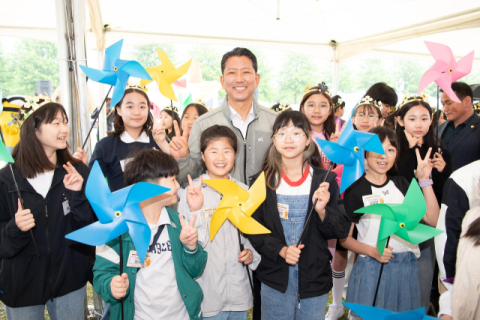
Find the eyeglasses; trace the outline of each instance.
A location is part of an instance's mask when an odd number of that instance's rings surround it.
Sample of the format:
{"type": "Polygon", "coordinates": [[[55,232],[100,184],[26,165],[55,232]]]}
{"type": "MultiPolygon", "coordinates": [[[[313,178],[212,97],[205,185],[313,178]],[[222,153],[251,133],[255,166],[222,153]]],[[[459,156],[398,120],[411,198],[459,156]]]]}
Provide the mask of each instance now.
{"type": "MultiPolygon", "coordinates": [[[[368,116],[368,120],[371,121],[377,120],[378,118],[378,116],[377,115],[369,114],[368,116]]],[[[358,120],[363,120],[365,117],[365,115],[360,113],[356,115],[355,118],[360,119],[358,120]]]]}
{"type": "Polygon", "coordinates": [[[279,142],[283,142],[286,140],[287,136],[290,136],[290,139],[294,142],[299,142],[302,137],[306,135],[305,134],[296,132],[296,133],[289,134],[283,133],[279,133],[272,136],[279,142]]]}
{"type": "Polygon", "coordinates": [[[305,108],[310,111],[314,111],[317,107],[321,110],[322,109],[328,108],[330,107],[326,104],[325,103],[321,104],[316,104],[310,103],[306,105],[305,104],[305,108]]]}

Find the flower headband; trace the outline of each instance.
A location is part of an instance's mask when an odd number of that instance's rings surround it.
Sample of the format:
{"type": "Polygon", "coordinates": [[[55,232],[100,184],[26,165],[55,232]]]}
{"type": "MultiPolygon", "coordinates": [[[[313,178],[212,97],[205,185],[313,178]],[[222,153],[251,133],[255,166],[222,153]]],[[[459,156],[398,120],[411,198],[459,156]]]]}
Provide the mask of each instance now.
{"type": "Polygon", "coordinates": [[[400,109],[402,107],[406,104],[412,102],[422,102],[429,103],[428,98],[425,93],[422,92],[420,95],[410,95],[406,94],[402,101],[400,105],[400,109]]]}
{"type": "Polygon", "coordinates": [[[279,102],[279,103],[271,108],[273,110],[278,113],[285,111],[292,108],[291,107],[287,102],[279,102]]]}
{"type": "Polygon", "coordinates": [[[25,99],[26,101],[19,111],[19,116],[18,120],[22,123],[34,112],[46,104],[52,102],[51,98],[47,95],[39,95],[37,96],[32,97],[30,96],[26,96],[25,99]]]}
{"type": "Polygon", "coordinates": [[[375,107],[380,110],[381,104],[381,102],[379,101],[374,100],[373,98],[367,95],[363,97],[357,105],[356,108],[357,108],[362,105],[371,105],[375,107]]]}
{"type": "Polygon", "coordinates": [[[177,113],[177,114],[179,113],[179,109],[175,106],[174,105],[172,110],[172,106],[168,105],[170,106],[166,106],[163,110],[164,111],[172,111],[177,113]]]}
{"type": "Polygon", "coordinates": [[[308,83],[304,89],[304,92],[305,94],[316,91],[318,92],[325,93],[329,95],[330,95],[329,91],[328,86],[326,86],[325,82],[322,82],[317,85],[318,86],[311,87],[308,83]]]}

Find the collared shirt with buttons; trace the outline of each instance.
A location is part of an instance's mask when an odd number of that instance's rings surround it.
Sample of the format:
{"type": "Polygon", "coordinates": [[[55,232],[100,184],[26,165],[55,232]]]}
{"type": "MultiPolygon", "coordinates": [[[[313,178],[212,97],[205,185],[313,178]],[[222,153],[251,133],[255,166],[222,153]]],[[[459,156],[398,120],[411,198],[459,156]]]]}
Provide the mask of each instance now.
{"type": "Polygon", "coordinates": [[[467,127],[473,118],[473,113],[471,117],[470,117],[464,122],[456,127],[455,126],[453,122],[453,121],[448,122],[443,133],[443,134],[442,138],[446,148],[450,151],[453,146],[455,141],[462,131],[463,129],[467,127]]]}
{"type": "Polygon", "coordinates": [[[232,121],[233,126],[240,130],[244,139],[246,139],[247,129],[249,124],[255,119],[255,115],[253,109],[253,102],[252,105],[245,121],[242,118],[239,113],[234,110],[229,103],[230,116],[232,121]]]}

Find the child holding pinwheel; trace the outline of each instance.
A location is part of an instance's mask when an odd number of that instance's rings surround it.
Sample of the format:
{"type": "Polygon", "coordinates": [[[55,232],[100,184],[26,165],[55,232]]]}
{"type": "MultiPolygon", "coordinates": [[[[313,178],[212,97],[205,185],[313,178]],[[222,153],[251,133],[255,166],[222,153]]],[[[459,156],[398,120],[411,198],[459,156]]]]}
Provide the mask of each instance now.
{"type": "MultiPolygon", "coordinates": [[[[106,303],[110,303],[111,319],[121,319],[121,300],[123,299],[124,319],[202,319],[201,304],[203,294],[201,289],[194,279],[202,274],[207,260],[207,254],[197,242],[198,232],[194,226],[196,214],[192,215],[189,223],[169,206],[177,202],[177,191],[179,186],[175,179],[180,169],[173,157],[157,150],[145,149],[138,152],[125,168],[125,184],[130,185],[140,182],[151,182],[171,189],[168,192],[142,202],[140,206],[152,233],[148,251],[143,263],[141,263],[129,233],[122,236],[123,269],[124,273],[120,275],[119,256],[120,249],[118,239],[114,239],[103,246],[98,247],[94,270],[94,288],[106,303]]],[[[199,198],[189,193],[186,201],[192,205],[199,198]]]]}
{"type": "Polygon", "coordinates": [[[198,212],[195,225],[199,231],[199,240],[204,248],[208,253],[208,261],[202,276],[197,279],[204,293],[205,297],[202,303],[202,309],[205,319],[247,319],[247,311],[253,306],[253,298],[248,276],[249,269],[254,270],[260,261],[260,257],[249,242],[228,219],[217,230],[211,231],[211,221],[212,215],[222,199],[222,194],[206,184],[202,185],[202,180],[213,179],[228,179],[234,182],[243,189],[248,190],[247,186],[231,177],[229,173],[234,166],[237,149],[237,137],[231,129],[225,126],[214,125],[202,132],[200,139],[201,153],[206,172],[193,182],[189,177],[189,186],[180,200],[179,211],[187,213],[198,212]],[[188,194],[196,194],[204,196],[197,204],[188,204],[188,194]],[[246,248],[241,250],[241,245],[246,248]]]}
{"type": "MultiPolygon", "coordinates": [[[[369,131],[378,135],[386,155],[382,155],[372,152],[366,152],[366,160],[368,168],[364,176],[351,185],[345,192],[345,210],[353,222],[348,238],[341,240],[341,245],[359,255],[352,271],[348,286],[347,302],[368,305],[372,305],[379,277],[380,266],[385,263],[375,306],[398,312],[410,310],[420,307],[420,294],[419,277],[417,267],[417,260],[420,255],[419,247],[395,235],[391,236],[387,246],[381,255],[377,248],[380,225],[383,218],[378,215],[353,213],[358,209],[377,203],[394,204],[402,204],[409,185],[404,177],[386,175],[398,170],[397,163],[400,146],[397,138],[393,130],[383,127],[378,127],[369,131]],[[354,233],[358,233],[355,240],[354,233]]],[[[431,149],[423,160],[417,152],[418,165],[417,170],[417,177],[426,201],[426,213],[423,219],[429,226],[435,226],[438,218],[439,208],[429,178],[433,166],[428,160],[431,149]]],[[[351,311],[348,319],[361,319],[351,311]]]]}
{"type": "Polygon", "coordinates": [[[20,110],[22,125],[20,131],[20,140],[12,152],[15,163],[0,170],[0,257],[2,266],[0,270],[0,299],[6,306],[6,313],[9,320],[44,319],[45,304],[52,319],[83,319],[87,280],[91,282],[95,251],[93,247],[66,240],[65,235],[95,221],[95,216],[85,196],[85,182],[89,173],[88,167],[72,156],[66,147],[69,131],[67,114],[60,104],[49,102],[46,96],[30,98],[20,110]]]}
{"type": "Polygon", "coordinates": [[[278,115],[273,126],[273,143],[266,153],[263,169],[267,185],[266,199],[252,216],[261,224],[272,232],[269,234],[248,236],[255,249],[261,254],[261,261],[256,271],[259,279],[262,283],[261,291],[262,305],[262,319],[324,319],[329,292],[332,287],[332,273],[330,264],[332,256],[328,248],[327,239],[343,239],[348,233],[351,223],[338,206],[339,190],[334,173],[329,173],[323,168],[317,146],[311,139],[311,126],[306,116],[298,111],[284,111],[278,115]]]}

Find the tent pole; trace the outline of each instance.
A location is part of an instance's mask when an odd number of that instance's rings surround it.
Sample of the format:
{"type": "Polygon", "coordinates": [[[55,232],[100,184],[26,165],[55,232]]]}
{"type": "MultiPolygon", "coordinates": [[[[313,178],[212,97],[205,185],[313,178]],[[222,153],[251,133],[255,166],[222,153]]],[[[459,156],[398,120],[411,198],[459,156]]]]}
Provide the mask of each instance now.
{"type": "MultiPolygon", "coordinates": [[[[69,119],[68,125],[71,133],[76,132],[76,124],[74,120],[76,118],[72,104],[72,94],[71,71],[73,71],[69,55],[68,44],[68,39],[69,35],[67,31],[67,23],[65,15],[65,7],[66,3],[62,0],[55,0],[56,14],[57,38],[58,57],[61,99],[60,101],[64,108],[69,119]]],[[[74,134],[70,134],[67,141],[69,144],[71,152],[75,150],[78,144],[74,134]]]]}
{"type": "Polygon", "coordinates": [[[332,60],[333,64],[333,75],[332,82],[333,80],[331,96],[332,95],[333,96],[337,94],[339,87],[339,63],[337,59],[337,43],[335,40],[331,40],[330,43],[331,48],[332,46],[333,52],[332,60]]]}

